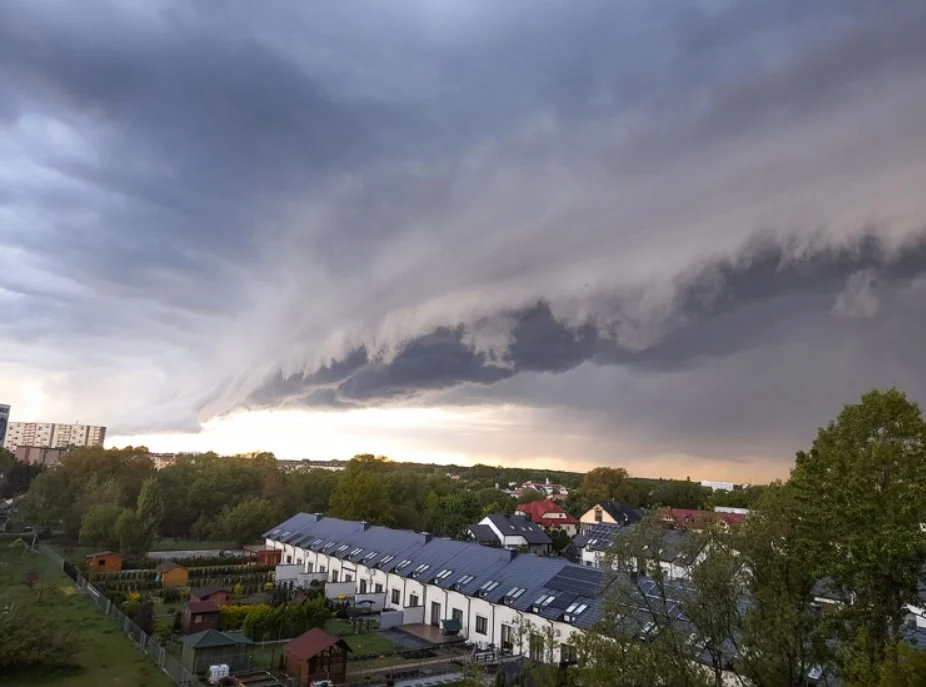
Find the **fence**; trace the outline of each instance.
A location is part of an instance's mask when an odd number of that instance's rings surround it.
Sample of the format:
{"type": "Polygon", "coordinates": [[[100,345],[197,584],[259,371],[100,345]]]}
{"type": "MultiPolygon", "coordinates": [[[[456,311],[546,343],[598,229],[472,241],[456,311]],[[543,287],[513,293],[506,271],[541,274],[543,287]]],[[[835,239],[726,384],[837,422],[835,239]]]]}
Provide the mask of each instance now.
{"type": "Polygon", "coordinates": [[[74,566],[68,563],[59,555],[44,544],[39,544],[38,549],[75,582],[82,594],[88,597],[101,612],[112,618],[121,625],[123,633],[128,637],[169,677],[180,687],[192,687],[199,684],[199,680],[143,631],[114,604],[81,575],[74,566]]]}

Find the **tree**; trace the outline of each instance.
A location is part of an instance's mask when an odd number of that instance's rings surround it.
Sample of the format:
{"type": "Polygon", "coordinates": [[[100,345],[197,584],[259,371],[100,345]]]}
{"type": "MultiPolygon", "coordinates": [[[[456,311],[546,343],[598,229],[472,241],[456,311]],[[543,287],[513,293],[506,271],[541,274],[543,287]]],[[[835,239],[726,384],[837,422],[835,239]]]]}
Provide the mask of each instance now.
{"type": "Polygon", "coordinates": [[[345,471],[339,478],[330,500],[330,514],[335,517],[351,520],[365,521],[376,524],[389,524],[391,503],[387,485],[380,474],[373,472],[351,472],[345,471]]]}
{"type": "Polygon", "coordinates": [[[845,406],[835,420],[820,430],[809,451],[799,453],[789,484],[805,526],[806,545],[816,551],[814,573],[831,578],[833,586],[853,602],[842,607],[833,625],[848,651],[863,655],[852,657],[856,684],[876,684],[884,661],[899,662],[898,646],[902,640],[902,627],[907,615],[906,605],[918,603],[917,589],[926,560],[926,541],[920,525],[926,520],[926,427],[919,407],[897,389],[867,392],[858,404],[845,406]]]}
{"type": "Polygon", "coordinates": [[[117,548],[119,544],[119,538],[116,534],[116,524],[119,518],[126,509],[116,504],[105,504],[91,507],[83,516],[79,536],[80,542],[103,548],[117,548]]]}
{"type": "Polygon", "coordinates": [[[153,477],[145,480],[142,484],[137,504],[136,512],[143,528],[148,532],[152,540],[157,539],[164,511],[164,497],[162,489],[157,479],[153,477]]]}
{"type": "Polygon", "coordinates": [[[142,602],[138,611],[133,620],[135,623],[145,634],[152,635],[154,631],[155,620],[154,607],[153,603],[150,598],[142,602]]]}
{"type": "Polygon", "coordinates": [[[581,490],[594,502],[616,501],[633,506],[639,505],[640,497],[636,490],[627,482],[628,474],[624,468],[599,467],[587,472],[583,480],[581,490]]]}
{"type": "Polygon", "coordinates": [[[687,480],[683,481],[673,480],[664,483],[656,489],[651,498],[653,505],[686,509],[702,509],[711,491],[697,483],[687,480]]]}
{"type": "Polygon", "coordinates": [[[525,504],[546,499],[546,495],[540,491],[528,488],[523,490],[517,501],[518,505],[525,504]]]}
{"type": "Polygon", "coordinates": [[[119,549],[124,555],[139,557],[146,553],[152,542],[151,534],[142,524],[137,514],[132,510],[124,509],[117,519],[115,526],[115,534],[119,542],[119,549]]]}
{"type": "Polygon", "coordinates": [[[278,517],[273,504],[264,499],[255,498],[244,501],[233,507],[226,507],[221,513],[214,526],[215,534],[223,538],[234,541],[238,546],[242,546],[255,540],[260,534],[268,529],[277,521],[278,517]]]}

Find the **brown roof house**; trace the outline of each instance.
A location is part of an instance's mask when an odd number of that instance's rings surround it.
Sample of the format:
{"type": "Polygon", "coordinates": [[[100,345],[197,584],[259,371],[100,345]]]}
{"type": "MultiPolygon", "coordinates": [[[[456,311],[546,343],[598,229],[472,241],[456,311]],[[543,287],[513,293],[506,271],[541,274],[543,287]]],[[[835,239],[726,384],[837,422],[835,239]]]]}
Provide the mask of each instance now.
{"type": "Polygon", "coordinates": [[[231,671],[249,670],[253,661],[254,643],[240,632],[220,632],[214,628],[182,637],[182,665],[192,673],[199,674],[206,672],[211,665],[227,664],[231,671]]]}
{"type": "Polygon", "coordinates": [[[158,579],[161,583],[162,587],[183,587],[188,585],[188,581],[189,573],[188,569],[173,562],[168,561],[162,563],[155,567],[155,570],[158,575],[158,579]]]}
{"type": "Polygon", "coordinates": [[[212,601],[221,607],[228,603],[231,593],[226,589],[215,586],[208,586],[204,587],[195,587],[190,589],[190,601],[212,601]]]}
{"type": "Polygon", "coordinates": [[[288,676],[297,678],[299,687],[308,687],[313,681],[328,680],[338,683],[345,681],[347,660],[350,648],[345,641],[318,628],[314,628],[287,643],[282,649],[286,659],[286,672],[288,676]]]}
{"type": "Polygon", "coordinates": [[[122,570],[123,564],[123,557],[121,554],[109,551],[103,551],[89,554],[85,558],[85,566],[89,572],[117,572],[122,570]]]}
{"type": "Polygon", "coordinates": [[[220,618],[220,608],[214,601],[190,601],[185,604],[182,625],[182,630],[183,634],[191,634],[203,631],[209,629],[218,629],[220,618]]]}

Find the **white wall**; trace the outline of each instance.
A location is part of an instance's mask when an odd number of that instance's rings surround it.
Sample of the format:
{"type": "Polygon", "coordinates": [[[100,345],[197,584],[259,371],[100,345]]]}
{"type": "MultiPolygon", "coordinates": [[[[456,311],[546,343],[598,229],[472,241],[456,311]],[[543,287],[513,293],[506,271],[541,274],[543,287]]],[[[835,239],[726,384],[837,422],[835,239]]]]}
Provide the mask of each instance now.
{"type": "Polygon", "coordinates": [[[340,596],[354,597],[355,592],[355,586],[353,582],[337,582],[339,583],[328,582],[325,586],[325,596],[329,599],[336,599],[340,596]]]}

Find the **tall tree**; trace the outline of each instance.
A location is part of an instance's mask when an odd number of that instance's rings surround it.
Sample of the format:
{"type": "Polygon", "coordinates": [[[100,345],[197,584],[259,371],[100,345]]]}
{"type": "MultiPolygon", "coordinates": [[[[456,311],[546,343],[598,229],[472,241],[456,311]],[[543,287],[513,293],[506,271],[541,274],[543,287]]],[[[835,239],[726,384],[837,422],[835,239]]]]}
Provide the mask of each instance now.
{"type": "Polygon", "coordinates": [[[390,510],[391,504],[387,484],[377,472],[351,472],[345,471],[339,478],[330,500],[330,514],[335,517],[351,520],[361,520],[377,524],[389,524],[391,517],[390,510]]]}
{"type": "Polygon", "coordinates": [[[919,407],[897,389],[867,392],[858,404],[845,406],[834,422],[820,429],[809,451],[799,453],[790,480],[806,529],[806,537],[816,553],[814,572],[827,577],[853,603],[843,606],[834,625],[844,637],[843,645],[863,654],[863,660],[854,659],[858,676],[860,664],[868,666],[868,679],[857,678],[860,684],[874,684],[884,660],[895,660],[907,614],[906,605],[919,602],[917,590],[926,560],[926,541],[921,528],[926,519],[926,427],[919,407]]]}
{"type": "Polygon", "coordinates": [[[82,518],[79,539],[83,543],[103,548],[117,548],[120,543],[116,531],[116,524],[119,518],[126,509],[114,503],[109,504],[102,504],[93,506],[85,512],[82,518]]]}
{"type": "Polygon", "coordinates": [[[136,557],[144,555],[148,550],[152,542],[151,534],[142,524],[138,516],[133,510],[125,509],[117,519],[115,527],[115,534],[119,542],[119,549],[124,555],[136,557]]]}
{"type": "Polygon", "coordinates": [[[143,482],[139,496],[136,510],[140,523],[148,532],[152,539],[156,539],[159,533],[164,511],[164,498],[163,491],[157,479],[153,477],[143,482]]]}
{"type": "Polygon", "coordinates": [[[263,499],[250,499],[240,503],[233,507],[226,507],[220,515],[215,524],[215,534],[222,538],[232,540],[239,546],[252,542],[263,532],[270,528],[278,519],[275,508],[270,501],[263,499]]]}

